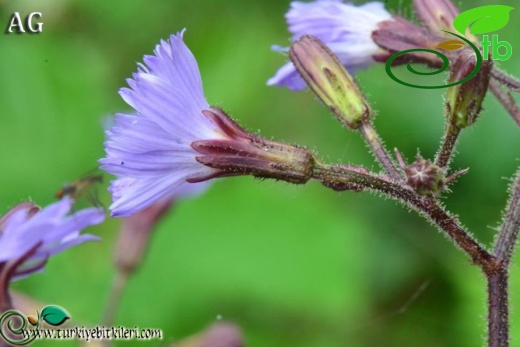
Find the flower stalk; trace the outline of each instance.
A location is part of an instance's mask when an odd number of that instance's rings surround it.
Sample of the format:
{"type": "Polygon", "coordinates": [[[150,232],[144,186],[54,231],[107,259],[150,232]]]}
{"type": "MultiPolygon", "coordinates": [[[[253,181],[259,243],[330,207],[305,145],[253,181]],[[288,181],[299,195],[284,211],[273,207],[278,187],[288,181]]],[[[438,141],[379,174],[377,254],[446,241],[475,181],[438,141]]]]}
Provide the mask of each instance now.
{"type": "Polygon", "coordinates": [[[445,133],[442,141],[440,150],[438,152],[435,160],[435,164],[443,169],[447,169],[455,153],[455,148],[457,144],[461,130],[458,126],[450,123],[447,123],[445,133]]]}
{"type": "Polygon", "coordinates": [[[112,326],[116,318],[120,302],[124,293],[127,284],[132,275],[140,268],[148,251],[150,242],[154,232],[158,224],[161,220],[171,209],[173,205],[173,200],[170,199],[157,202],[136,214],[123,219],[115,251],[114,263],[116,269],[105,310],[102,322],[104,326],[112,326]]]}
{"type": "Polygon", "coordinates": [[[120,303],[130,276],[130,274],[128,273],[117,270],[113,278],[112,285],[110,289],[108,300],[104,310],[102,321],[102,325],[107,326],[113,326],[119,309],[120,303]]]}
{"type": "Polygon", "coordinates": [[[510,92],[511,91],[504,90],[500,84],[495,80],[491,80],[489,86],[490,90],[499,102],[508,113],[518,126],[520,126],[520,109],[516,103],[510,92]]]}
{"type": "Polygon", "coordinates": [[[498,68],[494,68],[491,73],[492,76],[494,80],[516,92],[520,92],[520,81],[513,77],[505,73],[499,69],[498,68]]]}
{"type": "Polygon", "coordinates": [[[385,148],[381,139],[373,126],[370,122],[363,122],[359,129],[362,136],[376,158],[382,167],[391,178],[395,181],[401,181],[402,177],[396,167],[395,163],[391,158],[388,152],[385,148]]]}

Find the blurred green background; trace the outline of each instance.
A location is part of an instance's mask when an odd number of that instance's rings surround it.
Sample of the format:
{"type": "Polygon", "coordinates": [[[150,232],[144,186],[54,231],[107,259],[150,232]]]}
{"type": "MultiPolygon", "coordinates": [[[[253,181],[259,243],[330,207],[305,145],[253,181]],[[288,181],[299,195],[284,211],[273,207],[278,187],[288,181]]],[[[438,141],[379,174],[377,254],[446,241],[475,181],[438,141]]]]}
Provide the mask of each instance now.
{"type": "MultiPolygon", "coordinates": [[[[428,223],[391,201],[366,194],[334,192],[314,182],[301,186],[246,177],[218,180],[205,195],[179,204],[157,229],[144,264],[129,283],[116,321],[116,325],[163,328],[166,344],[199,331],[221,317],[241,325],[249,345],[266,347],[482,346],[485,333],[485,281],[477,268],[428,223]]],[[[284,16],[290,1],[270,0],[193,1],[189,0],[112,1],[98,0],[0,0],[0,110],[0,142],[2,150],[0,212],[28,198],[43,206],[53,202],[56,190],[97,166],[96,161],[103,156],[103,118],[118,111],[130,110],[117,93],[145,54],[150,54],[159,40],[186,27],[185,40],[198,60],[208,101],[225,109],[247,129],[277,140],[308,146],[329,162],[347,162],[378,169],[360,137],[344,130],[309,91],[298,93],[264,85],[267,80],[287,58],[270,50],[270,45],[289,43],[284,16]],[[43,34],[3,34],[12,12],[43,11],[43,34]]],[[[445,203],[483,243],[490,246],[504,207],[509,180],[519,163],[520,134],[517,126],[490,95],[478,124],[463,133],[454,168],[471,168],[470,172],[456,183],[445,203]]],[[[94,325],[100,322],[114,272],[112,260],[120,220],[112,219],[87,231],[102,236],[103,242],[83,245],[51,258],[44,274],[37,274],[12,285],[40,302],[61,305],[71,313],[73,322],[94,325]]],[[[398,147],[410,161],[419,149],[423,156],[433,158],[443,131],[443,91],[411,89],[389,80],[380,64],[356,75],[378,114],[375,124],[389,148],[398,147]]],[[[499,32],[500,39],[511,42],[514,56],[500,67],[519,76],[520,14],[513,11],[510,24],[499,32]]],[[[512,345],[520,340],[520,318],[515,308],[520,306],[520,274],[516,265],[512,270],[512,345]]],[[[387,1],[393,12],[410,16],[410,1],[387,1]]],[[[492,1],[463,1],[460,8],[467,9],[492,1]]],[[[109,195],[100,188],[100,200],[109,206],[109,195]]],[[[130,341],[119,345],[147,345],[143,342],[130,341]]],[[[54,341],[40,341],[37,345],[54,345],[54,341]]]]}

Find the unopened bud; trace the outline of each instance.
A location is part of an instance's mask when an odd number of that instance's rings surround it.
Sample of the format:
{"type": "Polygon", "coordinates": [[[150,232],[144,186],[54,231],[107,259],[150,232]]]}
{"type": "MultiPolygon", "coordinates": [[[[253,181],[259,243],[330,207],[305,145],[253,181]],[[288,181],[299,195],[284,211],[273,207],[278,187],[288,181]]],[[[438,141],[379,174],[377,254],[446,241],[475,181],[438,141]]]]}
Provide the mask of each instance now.
{"type": "Polygon", "coordinates": [[[441,34],[441,31],[445,30],[449,31],[453,31],[453,22],[455,18],[459,13],[458,9],[454,5],[451,0],[414,0],[413,5],[416,13],[421,22],[431,31],[441,34]]]}
{"type": "Polygon", "coordinates": [[[404,168],[405,173],[407,177],[408,185],[414,189],[419,195],[428,196],[436,196],[446,187],[446,180],[444,172],[441,168],[431,163],[431,162],[420,157],[417,157],[416,161],[411,165],[404,168]]]}
{"type": "MultiPolygon", "coordinates": [[[[449,88],[447,94],[447,121],[451,124],[461,129],[471,125],[475,122],[482,108],[482,104],[488,88],[491,72],[492,65],[491,60],[484,60],[480,69],[476,76],[464,83],[449,88]]],[[[477,61],[475,53],[471,51],[467,51],[462,53],[454,64],[450,78],[448,83],[453,83],[462,80],[471,74],[476,67],[477,61]]]]}
{"type": "Polygon", "coordinates": [[[215,177],[245,175],[251,175],[261,178],[272,178],[298,184],[303,184],[309,180],[314,163],[314,158],[311,152],[305,148],[271,141],[246,132],[230,119],[225,112],[219,109],[214,108],[203,111],[204,115],[220,126],[222,130],[226,132],[230,139],[208,140],[195,141],[191,145],[194,150],[202,155],[195,157],[199,163],[218,170],[217,172],[209,176],[197,177],[186,180],[191,183],[201,182],[215,177]]]}
{"type": "Polygon", "coordinates": [[[305,35],[292,44],[290,51],[290,57],[296,68],[308,85],[322,101],[336,116],[341,123],[345,126],[352,129],[357,129],[363,120],[369,118],[371,114],[371,110],[364,98],[358,86],[342,64],[330,49],[318,39],[316,37],[305,35]]]}
{"type": "Polygon", "coordinates": [[[164,214],[170,210],[173,201],[170,199],[156,202],[147,208],[123,220],[121,229],[116,247],[115,258],[116,267],[121,272],[125,274],[130,274],[141,264],[148,247],[149,242],[153,231],[156,225],[164,214]]]}

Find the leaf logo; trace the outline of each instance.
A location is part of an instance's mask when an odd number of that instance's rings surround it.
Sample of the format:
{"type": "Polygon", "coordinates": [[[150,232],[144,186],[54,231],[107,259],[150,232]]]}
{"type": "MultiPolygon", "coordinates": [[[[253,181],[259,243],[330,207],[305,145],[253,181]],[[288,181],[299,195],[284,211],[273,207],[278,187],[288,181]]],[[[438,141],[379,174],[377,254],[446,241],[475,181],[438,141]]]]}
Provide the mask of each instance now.
{"type": "Polygon", "coordinates": [[[463,41],[457,40],[447,40],[449,41],[445,41],[438,44],[436,48],[453,51],[461,48],[464,47],[465,43],[463,41]]]}
{"type": "Polygon", "coordinates": [[[38,323],[38,318],[34,316],[27,316],[27,319],[30,324],[34,326],[36,326],[38,323]]]}
{"type": "Polygon", "coordinates": [[[58,306],[54,306],[50,305],[52,306],[47,306],[42,310],[41,314],[41,318],[47,323],[54,326],[58,326],[62,324],[68,319],[70,318],[69,314],[62,308],[58,306]]]}
{"type": "Polygon", "coordinates": [[[488,5],[471,9],[463,12],[456,17],[453,23],[456,30],[460,33],[464,35],[469,27],[471,34],[484,34],[499,30],[506,26],[510,19],[510,13],[514,8],[514,7],[503,5],[488,5]]]}

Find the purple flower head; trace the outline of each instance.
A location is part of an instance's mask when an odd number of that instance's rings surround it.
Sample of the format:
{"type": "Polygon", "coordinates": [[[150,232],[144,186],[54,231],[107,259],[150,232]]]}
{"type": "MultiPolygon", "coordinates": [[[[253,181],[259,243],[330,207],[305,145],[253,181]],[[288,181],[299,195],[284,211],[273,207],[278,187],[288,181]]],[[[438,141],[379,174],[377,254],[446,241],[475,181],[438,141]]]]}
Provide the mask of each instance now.
{"type": "Polygon", "coordinates": [[[156,46],[153,56],[145,56],[138,70],[128,82],[130,89],[123,88],[119,93],[137,114],[117,114],[114,126],[106,132],[108,139],[105,143],[106,157],[100,160],[101,169],[117,176],[109,188],[114,202],[110,207],[113,216],[130,216],[161,200],[175,198],[199,190],[204,186],[186,187],[217,177],[243,175],[277,179],[283,175],[284,179],[302,183],[308,179],[309,166],[311,162],[310,153],[302,148],[273,142],[247,132],[236,123],[222,110],[209,106],[203,94],[201,79],[195,59],[183,41],[183,31],[156,46]]]}
{"type": "MultiPolygon", "coordinates": [[[[370,2],[360,6],[344,3],[340,0],[319,0],[312,2],[292,2],[291,7],[286,16],[290,31],[293,35],[292,42],[305,34],[315,36],[323,42],[334,52],[345,67],[352,73],[358,69],[367,67],[374,62],[373,55],[377,53],[378,47],[373,41],[371,35],[380,22],[391,19],[391,15],[384,8],[383,2],[370,2]]],[[[268,80],[267,85],[285,86],[292,90],[300,90],[306,87],[305,81],[301,78],[291,62],[288,62],[278,70],[276,74],[268,80]]],[[[273,45],[273,50],[284,52],[288,49],[273,45]]]]}
{"type": "Polygon", "coordinates": [[[31,203],[22,203],[5,214],[0,220],[0,272],[4,279],[6,275],[10,280],[22,277],[41,270],[50,256],[69,248],[87,241],[99,240],[99,238],[91,235],[83,235],[79,232],[88,226],[100,223],[104,220],[105,216],[102,209],[92,208],[85,209],[69,215],[73,202],[68,196],[61,200],[40,210],[37,206],[31,203]]]}
{"type": "Polygon", "coordinates": [[[113,216],[129,216],[147,207],[160,200],[186,194],[189,190],[200,190],[206,183],[197,184],[187,188],[187,180],[216,175],[217,170],[201,164],[194,158],[201,154],[192,149],[192,143],[199,140],[212,139],[227,139],[228,137],[212,119],[204,114],[210,109],[203,93],[202,83],[196,60],[183,41],[183,31],[156,45],[153,55],[144,57],[144,64],[139,64],[137,72],[127,81],[130,87],[121,89],[119,95],[137,112],[133,114],[117,114],[112,128],[107,132],[106,157],[100,160],[101,169],[117,176],[109,188],[114,202],[110,207],[113,216]]]}

